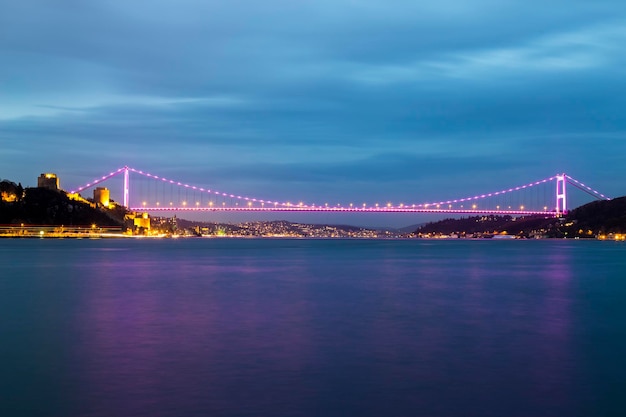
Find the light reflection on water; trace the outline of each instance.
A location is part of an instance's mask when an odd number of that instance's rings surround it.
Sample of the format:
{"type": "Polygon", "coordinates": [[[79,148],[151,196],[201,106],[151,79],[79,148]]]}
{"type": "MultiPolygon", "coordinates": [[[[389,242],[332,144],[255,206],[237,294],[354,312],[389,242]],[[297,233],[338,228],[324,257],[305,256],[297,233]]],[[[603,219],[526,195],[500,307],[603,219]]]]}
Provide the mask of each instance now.
{"type": "MultiPolygon", "coordinates": [[[[596,242],[478,242],[251,240],[190,239],[174,241],[0,241],[0,259],[11,259],[10,274],[0,279],[1,301],[8,318],[0,328],[11,336],[0,352],[14,359],[3,374],[3,392],[13,393],[9,408],[14,415],[149,416],[183,415],[248,416],[383,416],[505,416],[609,415],[623,400],[598,386],[608,376],[613,386],[621,374],[603,361],[608,359],[590,349],[594,335],[606,345],[606,333],[615,334],[610,351],[624,347],[624,334],[617,331],[626,316],[626,308],[618,305],[607,318],[596,306],[626,292],[623,283],[613,278],[626,267],[625,247],[596,242]],[[18,401],[28,396],[25,386],[51,390],[40,408],[18,401]],[[19,373],[20,365],[35,364],[39,372],[19,373]]],[[[609,360],[619,366],[619,355],[609,360]]]]}

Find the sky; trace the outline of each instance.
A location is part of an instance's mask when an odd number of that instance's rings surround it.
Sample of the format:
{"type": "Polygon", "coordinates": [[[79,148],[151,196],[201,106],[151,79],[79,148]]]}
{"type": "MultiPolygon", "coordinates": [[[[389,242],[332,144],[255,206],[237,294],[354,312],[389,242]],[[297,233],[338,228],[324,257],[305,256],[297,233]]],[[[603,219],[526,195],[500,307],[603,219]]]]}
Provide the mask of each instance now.
{"type": "MultiPolygon", "coordinates": [[[[40,172],[57,172],[64,188],[73,188],[125,165],[185,182],[269,200],[345,203],[352,201],[432,201],[503,189],[565,172],[610,196],[626,195],[626,1],[440,0],[435,2],[359,0],[197,0],[21,0],[0,0],[0,176],[33,187],[40,172]]],[[[404,216],[394,223],[419,223],[404,216]]]]}

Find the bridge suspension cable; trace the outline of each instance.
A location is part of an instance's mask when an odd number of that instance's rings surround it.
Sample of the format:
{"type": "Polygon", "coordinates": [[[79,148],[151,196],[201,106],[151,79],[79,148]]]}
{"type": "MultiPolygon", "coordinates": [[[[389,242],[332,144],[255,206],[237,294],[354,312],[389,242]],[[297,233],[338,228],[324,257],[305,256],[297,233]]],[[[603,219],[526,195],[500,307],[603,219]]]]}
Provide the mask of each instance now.
{"type": "Polygon", "coordinates": [[[504,189],[494,192],[435,202],[414,204],[386,204],[340,205],[294,203],[269,200],[219,191],[174,180],[130,167],[124,166],[71,191],[73,193],[78,193],[88,188],[93,187],[113,177],[123,174],[124,178],[123,200],[126,207],[136,210],[157,211],[325,211],[352,212],[416,212],[449,213],[502,214],[518,215],[541,214],[561,215],[566,212],[565,193],[565,183],[569,183],[597,199],[610,199],[604,195],[566,174],[561,174],[515,187],[504,189]],[[156,205],[148,205],[144,199],[141,207],[132,207],[129,172],[153,181],[153,185],[147,184],[148,193],[157,199],[156,205]],[[523,204],[518,203],[522,197],[508,197],[515,192],[538,188],[541,185],[557,180],[556,205],[553,191],[549,193],[544,185],[542,198],[537,191],[530,198],[526,196],[523,204]],[[170,186],[170,205],[160,205],[159,196],[165,200],[166,192],[162,186],[159,190],[158,183],[170,186]],[[197,198],[195,204],[187,205],[189,191],[197,198]],[[172,190],[178,189],[177,205],[175,207],[172,190]],[[486,200],[494,207],[488,208],[479,200],[486,200]],[[213,196],[207,198],[208,208],[205,204],[205,196],[213,196]],[[181,196],[181,190],[185,190],[184,196],[181,196]],[[237,200],[245,203],[240,206],[237,200]],[[181,198],[183,207],[180,207],[181,198]]]}
{"type": "Polygon", "coordinates": [[[564,176],[569,180],[568,183],[589,194],[593,196],[598,199],[605,200],[611,200],[611,198],[610,198],[579,181],[575,179],[568,175],[564,176]]]}

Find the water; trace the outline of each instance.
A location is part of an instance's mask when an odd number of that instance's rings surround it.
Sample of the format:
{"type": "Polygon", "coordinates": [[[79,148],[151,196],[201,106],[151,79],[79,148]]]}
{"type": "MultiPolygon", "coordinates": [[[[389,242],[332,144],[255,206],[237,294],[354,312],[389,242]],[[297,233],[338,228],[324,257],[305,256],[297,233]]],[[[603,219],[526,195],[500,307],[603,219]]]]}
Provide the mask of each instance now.
{"type": "Polygon", "coordinates": [[[623,416],[626,402],[626,245],[617,242],[549,241],[430,241],[215,239],[142,240],[80,240],[0,239],[0,416],[498,416],[623,416]]]}

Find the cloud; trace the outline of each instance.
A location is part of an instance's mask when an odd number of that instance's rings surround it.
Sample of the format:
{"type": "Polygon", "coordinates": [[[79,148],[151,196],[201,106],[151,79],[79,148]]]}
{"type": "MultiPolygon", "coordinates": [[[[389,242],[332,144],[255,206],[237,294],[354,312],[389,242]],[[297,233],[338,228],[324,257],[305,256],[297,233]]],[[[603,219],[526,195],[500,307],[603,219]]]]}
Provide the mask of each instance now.
{"type": "Polygon", "coordinates": [[[623,22],[618,22],[608,26],[585,28],[577,31],[553,34],[518,45],[488,49],[467,50],[444,53],[434,59],[421,60],[403,65],[366,66],[361,69],[355,69],[352,76],[356,81],[371,84],[380,84],[407,83],[411,82],[426,83],[444,79],[458,79],[468,81],[497,83],[502,79],[523,76],[535,77],[537,73],[555,73],[560,75],[572,71],[582,71],[623,65],[624,47],[626,43],[626,30],[623,22]]]}

